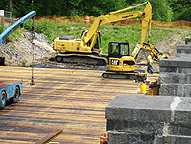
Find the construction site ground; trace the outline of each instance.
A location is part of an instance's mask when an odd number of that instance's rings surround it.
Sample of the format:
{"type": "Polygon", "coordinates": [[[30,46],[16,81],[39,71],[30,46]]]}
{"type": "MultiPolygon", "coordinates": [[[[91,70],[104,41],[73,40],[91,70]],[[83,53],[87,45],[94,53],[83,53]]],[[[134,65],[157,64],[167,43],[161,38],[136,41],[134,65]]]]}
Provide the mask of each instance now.
{"type": "MultiPolygon", "coordinates": [[[[139,88],[139,84],[135,83],[131,80],[109,79],[103,79],[101,75],[103,71],[83,70],[61,69],[34,68],[34,79],[35,85],[30,86],[32,73],[31,68],[2,66],[0,68],[1,72],[0,79],[5,81],[12,80],[18,80],[22,79],[23,83],[23,92],[18,103],[8,103],[4,110],[0,110],[0,134],[1,132],[0,143],[7,144],[31,144],[38,141],[55,130],[63,130],[63,132],[51,142],[59,142],[60,144],[75,143],[85,144],[90,143],[98,144],[100,140],[100,136],[106,131],[105,108],[110,101],[119,93],[128,94],[136,94],[139,88]]],[[[148,77],[151,79],[155,77],[148,77]]]]}
{"type": "MultiPolygon", "coordinates": [[[[52,58],[57,54],[48,43],[42,34],[35,34],[34,47],[30,41],[30,33],[26,31],[26,34],[23,34],[22,37],[12,42],[7,42],[0,46],[0,56],[5,57],[5,66],[0,67],[1,74],[0,76],[0,80],[23,80],[23,92],[18,103],[8,104],[5,109],[0,111],[0,143],[7,144],[31,144],[39,140],[55,130],[64,130],[61,134],[52,141],[56,142],[60,142],[60,144],[75,143],[85,144],[90,143],[98,144],[102,133],[106,132],[105,107],[118,93],[129,94],[137,94],[139,91],[139,84],[135,83],[131,80],[107,79],[103,79],[102,76],[103,70],[108,68],[108,66],[101,67],[72,65],[68,64],[57,64],[52,58]],[[34,78],[35,86],[30,85],[32,76],[31,67],[33,64],[37,67],[48,67],[46,68],[34,68],[34,78]],[[34,63],[32,63],[33,57],[34,52],[34,63]]],[[[169,38],[162,40],[155,45],[159,51],[170,52],[170,56],[176,56],[176,44],[184,44],[184,38],[176,33],[169,38]]],[[[136,69],[147,70],[147,60],[148,52],[141,52],[136,63],[136,69]]],[[[159,70],[158,62],[154,62],[153,68],[157,73],[159,70]]],[[[180,29],[180,33],[189,32],[180,29]]],[[[155,77],[149,77],[150,80],[157,78],[155,77]]]]}

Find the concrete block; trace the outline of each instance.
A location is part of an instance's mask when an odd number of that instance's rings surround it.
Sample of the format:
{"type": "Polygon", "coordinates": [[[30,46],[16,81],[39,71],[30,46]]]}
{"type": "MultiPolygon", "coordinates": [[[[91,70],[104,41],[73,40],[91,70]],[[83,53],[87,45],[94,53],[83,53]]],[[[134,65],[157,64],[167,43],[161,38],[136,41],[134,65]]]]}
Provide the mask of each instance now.
{"type": "Polygon", "coordinates": [[[109,119],[116,120],[131,120],[144,121],[148,121],[157,122],[155,121],[162,122],[170,122],[171,120],[171,116],[170,105],[174,98],[174,97],[151,96],[133,95],[132,95],[118,94],[106,107],[105,114],[105,118],[109,120],[109,119]]]}
{"type": "Polygon", "coordinates": [[[177,106],[174,113],[174,121],[177,123],[184,123],[191,124],[191,98],[189,97],[185,98],[180,98],[180,102],[181,101],[177,106]]]}
{"type": "Polygon", "coordinates": [[[190,57],[191,55],[191,45],[177,45],[176,49],[177,47],[177,57],[190,57]]]}
{"type": "Polygon", "coordinates": [[[176,96],[183,97],[184,95],[184,86],[181,84],[166,83],[164,83],[160,85],[159,94],[161,96],[176,96]]]}
{"type": "Polygon", "coordinates": [[[163,72],[171,72],[174,73],[172,72],[177,73],[178,72],[178,68],[176,67],[166,67],[160,66],[159,69],[160,73],[163,72]]]}
{"type": "Polygon", "coordinates": [[[170,83],[175,84],[191,84],[191,73],[180,73],[164,72],[160,72],[160,76],[159,77],[162,84],[170,83]]]}
{"type": "Polygon", "coordinates": [[[190,52],[191,50],[191,45],[181,45],[183,44],[179,45],[176,46],[177,50],[184,50],[190,52]]]}
{"type": "Polygon", "coordinates": [[[191,125],[188,123],[169,123],[168,128],[168,135],[176,135],[187,136],[191,136],[191,125]]]}
{"type": "Polygon", "coordinates": [[[191,84],[184,84],[184,97],[191,97],[191,84]]]}
{"type": "Polygon", "coordinates": [[[185,44],[191,45],[191,37],[185,37],[185,44]]]}
{"type": "Polygon", "coordinates": [[[183,73],[176,73],[164,72],[160,72],[160,76],[159,77],[162,84],[165,83],[174,83],[172,84],[176,83],[179,84],[183,84],[188,83],[188,78],[187,74],[183,73]]]}
{"type": "Polygon", "coordinates": [[[176,69],[179,70],[176,72],[181,73],[191,73],[191,67],[189,68],[180,68],[176,69]]]}
{"type": "Polygon", "coordinates": [[[187,73],[184,73],[182,72],[177,75],[178,79],[178,82],[176,83],[183,84],[187,84],[188,82],[188,77],[187,73]]]}
{"type": "Polygon", "coordinates": [[[181,136],[157,136],[155,139],[154,144],[190,144],[191,142],[191,137],[181,136]]]}
{"type": "Polygon", "coordinates": [[[136,95],[118,94],[106,107],[106,111],[105,116],[107,120],[108,143],[113,144],[123,144],[130,143],[135,144],[139,143],[144,144],[161,144],[165,143],[172,144],[180,144],[191,143],[191,98],[187,97],[187,98],[183,97],[167,96],[156,96],[136,95]]]}
{"type": "Polygon", "coordinates": [[[191,53],[187,53],[179,52],[177,50],[177,57],[190,57],[191,55],[191,53]]]}
{"type": "Polygon", "coordinates": [[[161,66],[159,69],[160,73],[164,72],[168,72],[171,73],[169,72],[174,73],[191,73],[191,66],[190,68],[176,67],[165,67],[161,66]]]}
{"type": "Polygon", "coordinates": [[[185,57],[187,58],[183,57],[170,57],[167,59],[162,58],[159,62],[159,66],[162,67],[167,67],[172,68],[170,67],[175,68],[191,68],[191,58],[185,57]]]}
{"type": "Polygon", "coordinates": [[[187,78],[186,84],[191,84],[191,73],[187,73],[186,75],[188,76],[186,76],[187,78]]]}
{"type": "Polygon", "coordinates": [[[153,144],[155,136],[154,138],[154,135],[140,134],[133,133],[119,132],[118,132],[108,131],[108,143],[111,144],[153,144]]]}
{"type": "Polygon", "coordinates": [[[115,120],[107,120],[107,131],[112,131],[125,132],[138,133],[151,134],[155,134],[157,133],[158,135],[162,135],[163,131],[164,123],[156,122],[151,122],[139,121],[135,121],[129,120],[131,121],[115,120]]]}

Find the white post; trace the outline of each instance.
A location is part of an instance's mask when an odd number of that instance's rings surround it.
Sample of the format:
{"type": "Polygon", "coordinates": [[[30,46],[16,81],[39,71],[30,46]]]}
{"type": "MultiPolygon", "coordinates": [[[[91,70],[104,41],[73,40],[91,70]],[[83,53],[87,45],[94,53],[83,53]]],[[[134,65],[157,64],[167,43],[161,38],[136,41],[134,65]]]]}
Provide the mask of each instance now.
{"type": "Polygon", "coordinates": [[[1,23],[3,26],[4,22],[4,10],[0,10],[0,17],[2,17],[1,19],[1,23]]]}

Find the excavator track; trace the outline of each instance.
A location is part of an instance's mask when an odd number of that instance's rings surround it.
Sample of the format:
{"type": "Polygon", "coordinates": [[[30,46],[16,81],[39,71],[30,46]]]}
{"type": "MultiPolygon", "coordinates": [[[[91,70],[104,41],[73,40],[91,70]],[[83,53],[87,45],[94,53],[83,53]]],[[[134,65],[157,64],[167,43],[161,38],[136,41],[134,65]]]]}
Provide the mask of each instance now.
{"type": "Polygon", "coordinates": [[[89,65],[100,66],[104,66],[108,64],[108,61],[106,57],[104,56],[102,56],[104,57],[95,55],[81,54],[58,54],[55,58],[56,62],[61,63],[71,63],[81,65],[89,65]]]}
{"type": "Polygon", "coordinates": [[[114,79],[126,79],[135,80],[135,82],[145,82],[146,80],[147,74],[145,73],[140,73],[139,71],[127,72],[117,72],[111,71],[107,70],[109,71],[105,71],[102,75],[103,78],[114,79]]]}

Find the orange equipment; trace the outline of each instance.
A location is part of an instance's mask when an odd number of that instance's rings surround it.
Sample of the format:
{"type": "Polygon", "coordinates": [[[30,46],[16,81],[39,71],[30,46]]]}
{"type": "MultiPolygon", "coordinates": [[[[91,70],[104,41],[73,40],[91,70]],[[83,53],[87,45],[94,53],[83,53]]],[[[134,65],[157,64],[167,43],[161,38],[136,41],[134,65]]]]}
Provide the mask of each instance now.
{"type": "Polygon", "coordinates": [[[89,16],[85,16],[85,23],[87,26],[88,24],[89,26],[90,18],[89,16]]]}
{"type": "Polygon", "coordinates": [[[104,135],[103,133],[101,137],[100,135],[100,144],[104,144],[102,143],[107,142],[108,138],[106,133],[104,133],[104,135]]]}

